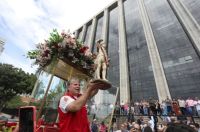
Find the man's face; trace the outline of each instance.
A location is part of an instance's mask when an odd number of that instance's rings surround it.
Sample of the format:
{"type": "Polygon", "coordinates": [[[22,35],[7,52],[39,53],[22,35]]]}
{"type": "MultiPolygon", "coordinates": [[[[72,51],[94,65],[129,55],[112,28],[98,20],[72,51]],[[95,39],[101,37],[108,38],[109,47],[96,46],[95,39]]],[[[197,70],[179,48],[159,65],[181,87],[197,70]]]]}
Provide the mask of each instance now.
{"type": "Polygon", "coordinates": [[[71,93],[75,96],[77,96],[80,92],[80,84],[78,80],[76,81],[71,82],[71,84],[70,84],[68,89],[70,93],[71,93]]]}

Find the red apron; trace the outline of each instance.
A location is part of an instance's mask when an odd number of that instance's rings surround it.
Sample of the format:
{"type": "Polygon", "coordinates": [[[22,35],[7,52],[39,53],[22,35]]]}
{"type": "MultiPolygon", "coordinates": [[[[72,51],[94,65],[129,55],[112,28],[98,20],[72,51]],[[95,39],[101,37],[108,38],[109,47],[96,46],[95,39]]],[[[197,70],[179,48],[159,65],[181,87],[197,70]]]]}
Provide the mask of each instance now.
{"type": "MultiPolygon", "coordinates": [[[[59,118],[59,122],[60,132],[90,132],[89,124],[87,116],[87,111],[85,106],[83,106],[79,111],[75,112],[71,112],[63,113],[59,107],[58,106],[59,118]]],[[[66,93],[68,94],[65,94],[66,97],[66,95],[76,100],[70,93],[66,93]]]]}

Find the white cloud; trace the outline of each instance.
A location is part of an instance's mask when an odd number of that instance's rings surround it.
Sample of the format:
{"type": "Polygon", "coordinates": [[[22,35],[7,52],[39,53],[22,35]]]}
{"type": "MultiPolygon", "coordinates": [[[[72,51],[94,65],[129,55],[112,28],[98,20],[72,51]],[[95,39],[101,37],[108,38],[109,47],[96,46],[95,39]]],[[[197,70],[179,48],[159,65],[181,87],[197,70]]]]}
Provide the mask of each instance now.
{"type": "MultiPolygon", "coordinates": [[[[6,0],[0,0],[0,10],[1,8],[0,17],[0,25],[4,27],[0,29],[0,36],[7,40],[7,47],[15,45],[22,50],[17,52],[21,52],[20,54],[24,55],[29,50],[34,49],[36,44],[48,38],[49,32],[51,32],[53,28],[57,28],[59,32],[63,29],[67,30],[69,29],[72,31],[78,28],[102,10],[114,0],[83,0],[85,1],[79,0],[19,0],[21,1],[13,0],[14,1],[6,0]]],[[[2,60],[8,63],[14,64],[22,67],[27,70],[33,71],[29,69],[30,65],[29,63],[20,63],[23,59],[14,60],[17,63],[13,63],[13,56],[9,55],[9,49],[4,49],[7,50],[5,57],[5,54],[1,56],[2,60]]]]}
{"type": "Polygon", "coordinates": [[[35,72],[37,68],[35,67],[31,67],[32,62],[29,60],[25,61],[21,61],[21,60],[14,57],[15,56],[10,56],[10,55],[3,52],[0,58],[0,60],[4,63],[11,64],[16,67],[18,68],[22,68],[25,72],[34,73],[35,73],[35,72]]]}

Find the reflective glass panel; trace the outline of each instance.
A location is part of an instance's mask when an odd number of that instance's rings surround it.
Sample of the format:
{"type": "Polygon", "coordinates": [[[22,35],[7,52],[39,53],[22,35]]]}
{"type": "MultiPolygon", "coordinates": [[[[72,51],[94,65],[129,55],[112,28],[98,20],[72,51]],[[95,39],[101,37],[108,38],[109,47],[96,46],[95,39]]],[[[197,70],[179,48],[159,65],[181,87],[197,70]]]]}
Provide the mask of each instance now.
{"type": "Polygon", "coordinates": [[[117,7],[113,9],[109,12],[109,25],[108,42],[107,46],[108,50],[108,56],[110,59],[110,66],[107,75],[108,80],[112,82],[113,86],[119,87],[119,40],[118,22],[118,7],[117,7]]]}
{"type": "Polygon", "coordinates": [[[78,37],[76,37],[80,40],[82,36],[82,28],[78,30],[78,37]]]}
{"type": "Polygon", "coordinates": [[[84,44],[89,45],[89,39],[91,32],[91,27],[92,27],[90,23],[87,27],[86,33],[84,41],[84,44]]]}
{"type": "Polygon", "coordinates": [[[183,1],[183,3],[192,15],[198,23],[200,26],[200,12],[199,14],[200,10],[200,1],[198,0],[180,0],[182,3],[183,1]]]}
{"type": "Polygon", "coordinates": [[[66,85],[63,80],[55,76],[54,76],[49,90],[47,95],[45,104],[42,111],[42,117],[43,117],[45,122],[48,123],[55,123],[55,122],[57,118],[58,110],[57,111],[58,107],[58,104],[61,97],[64,93],[66,89],[66,85]]]}
{"type": "Polygon", "coordinates": [[[48,84],[50,80],[51,74],[47,73],[43,71],[42,70],[39,76],[37,85],[33,94],[33,96],[35,100],[39,100],[43,99],[45,93],[47,89],[48,84]]]}
{"type": "Polygon", "coordinates": [[[141,20],[140,18],[138,5],[136,0],[128,0],[124,2],[125,15],[125,19],[126,29],[128,54],[129,66],[129,72],[131,91],[131,95],[133,100],[149,99],[149,97],[152,97],[157,98],[157,94],[155,82],[153,72],[151,68],[151,63],[147,45],[141,20]]]}
{"type": "Polygon", "coordinates": [[[163,66],[170,92],[172,96],[176,99],[177,95],[187,98],[189,96],[194,97],[199,95],[200,91],[199,87],[200,83],[200,62],[199,58],[194,49],[191,43],[183,29],[183,28],[177,19],[174,13],[170,7],[167,1],[163,0],[145,0],[145,3],[150,21],[157,45],[163,66]]]}
{"type": "Polygon", "coordinates": [[[95,37],[92,48],[92,52],[96,53],[97,52],[96,49],[96,45],[95,45],[97,40],[99,39],[103,39],[101,37],[102,33],[103,21],[103,16],[97,19],[97,25],[95,35],[95,37]]]}

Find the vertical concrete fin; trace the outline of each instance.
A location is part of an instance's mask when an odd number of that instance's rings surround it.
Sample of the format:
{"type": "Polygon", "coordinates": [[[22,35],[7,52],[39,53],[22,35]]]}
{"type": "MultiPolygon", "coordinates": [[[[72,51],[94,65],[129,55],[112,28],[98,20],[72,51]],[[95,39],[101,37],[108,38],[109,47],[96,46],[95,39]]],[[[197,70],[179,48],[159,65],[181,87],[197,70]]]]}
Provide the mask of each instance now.
{"type": "Polygon", "coordinates": [[[118,0],[119,16],[119,48],[119,61],[120,77],[120,101],[124,101],[125,102],[130,101],[130,92],[129,79],[128,64],[127,47],[126,35],[125,26],[125,18],[124,13],[123,0],[118,0]]]}
{"type": "Polygon", "coordinates": [[[151,62],[154,76],[156,85],[157,92],[159,100],[160,101],[161,101],[167,97],[167,95],[170,99],[171,97],[168,86],[164,71],[161,60],[156,43],[153,33],[148,16],[145,6],[144,1],[142,0],[137,0],[138,5],[139,7],[139,11],[143,27],[145,35],[146,40],[151,62]]]}
{"type": "Polygon", "coordinates": [[[196,50],[199,56],[200,56],[200,27],[199,25],[192,15],[183,3],[179,0],[168,0],[168,2],[178,19],[183,27],[183,28],[187,34],[192,43],[196,50]]]}

